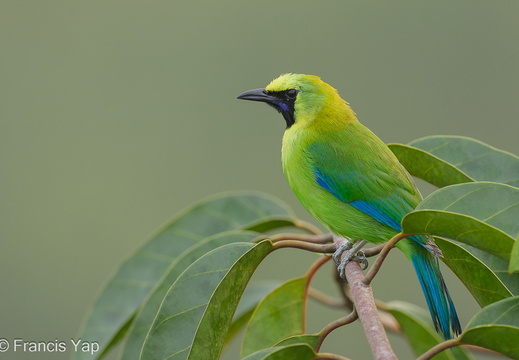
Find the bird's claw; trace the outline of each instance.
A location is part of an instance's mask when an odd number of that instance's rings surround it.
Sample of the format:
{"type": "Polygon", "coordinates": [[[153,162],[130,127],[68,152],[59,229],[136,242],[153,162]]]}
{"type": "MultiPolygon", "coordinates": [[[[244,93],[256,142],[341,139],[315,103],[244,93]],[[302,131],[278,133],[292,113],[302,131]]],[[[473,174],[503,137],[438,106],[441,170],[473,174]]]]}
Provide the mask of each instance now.
{"type": "Polygon", "coordinates": [[[345,273],[345,268],[348,263],[353,260],[359,262],[362,270],[365,270],[368,266],[368,262],[364,253],[360,248],[364,245],[365,242],[361,243],[357,243],[354,247],[350,242],[347,242],[342,245],[336,251],[333,255],[333,258],[337,266],[338,271],[341,278],[345,281],[347,281],[345,273]]]}
{"type": "Polygon", "coordinates": [[[351,242],[347,241],[346,241],[335,251],[332,257],[337,267],[338,266],[341,264],[341,257],[344,252],[351,249],[353,245],[351,242]]]}
{"type": "Polygon", "coordinates": [[[369,265],[366,257],[364,253],[365,252],[361,250],[357,252],[357,254],[350,260],[353,260],[359,262],[362,270],[366,270],[368,266],[369,265]]]}
{"type": "Polygon", "coordinates": [[[347,281],[345,273],[345,268],[347,264],[351,261],[355,261],[359,262],[360,265],[362,270],[366,270],[368,266],[368,262],[362,250],[361,250],[356,253],[348,252],[344,255],[340,263],[337,268],[340,276],[344,281],[347,281]]]}

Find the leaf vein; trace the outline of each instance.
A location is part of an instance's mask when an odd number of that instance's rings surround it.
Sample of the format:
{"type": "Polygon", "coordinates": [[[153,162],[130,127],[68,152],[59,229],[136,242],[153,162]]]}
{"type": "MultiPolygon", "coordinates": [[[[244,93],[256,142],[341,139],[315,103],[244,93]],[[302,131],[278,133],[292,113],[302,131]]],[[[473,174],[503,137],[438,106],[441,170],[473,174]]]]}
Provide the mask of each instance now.
{"type": "Polygon", "coordinates": [[[183,311],[177,313],[164,319],[158,323],[155,327],[156,328],[160,327],[160,326],[166,322],[171,320],[190,311],[192,311],[201,307],[207,306],[208,302],[201,304],[190,308],[183,311]]]}
{"type": "Polygon", "coordinates": [[[519,203],[515,203],[517,204],[513,204],[501,210],[487,218],[481,221],[487,222],[490,218],[491,219],[504,212],[514,207],[519,206],[519,203]]]}
{"type": "Polygon", "coordinates": [[[425,150],[426,151],[427,151],[431,153],[448,145],[450,143],[447,141],[445,141],[436,146],[432,148],[425,150]]]}
{"type": "Polygon", "coordinates": [[[465,198],[484,189],[488,187],[489,186],[485,186],[483,187],[479,187],[474,190],[472,190],[468,192],[462,196],[456,199],[450,204],[446,206],[443,210],[447,210],[455,204],[459,202],[465,198]]]}
{"type": "Polygon", "coordinates": [[[165,360],[170,359],[175,356],[185,351],[189,350],[192,346],[191,345],[187,347],[176,352],[172,354],[163,360],[165,360]]]}
{"type": "Polygon", "coordinates": [[[519,307],[519,304],[517,304],[511,307],[501,314],[501,316],[497,317],[492,324],[496,324],[500,319],[504,317],[510,312],[516,308],[519,307]]]}
{"type": "Polygon", "coordinates": [[[486,152],[488,153],[483,153],[475,157],[471,157],[471,158],[456,164],[453,165],[457,167],[459,167],[458,166],[470,163],[471,162],[475,161],[482,158],[493,155],[495,153],[491,152],[486,152]]]}

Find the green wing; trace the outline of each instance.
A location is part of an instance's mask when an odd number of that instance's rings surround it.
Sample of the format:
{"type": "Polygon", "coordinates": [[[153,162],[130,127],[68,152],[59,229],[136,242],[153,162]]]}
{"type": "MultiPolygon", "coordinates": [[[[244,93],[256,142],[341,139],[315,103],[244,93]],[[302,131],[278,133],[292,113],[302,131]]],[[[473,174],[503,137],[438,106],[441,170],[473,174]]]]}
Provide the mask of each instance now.
{"type": "Polygon", "coordinates": [[[393,154],[377,137],[374,142],[369,143],[361,142],[350,144],[346,147],[336,142],[314,143],[308,149],[308,155],[317,184],[332,194],[341,201],[347,203],[383,224],[401,232],[400,222],[405,215],[413,210],[421,200],[421,196],[409,175],[393,154]]]}

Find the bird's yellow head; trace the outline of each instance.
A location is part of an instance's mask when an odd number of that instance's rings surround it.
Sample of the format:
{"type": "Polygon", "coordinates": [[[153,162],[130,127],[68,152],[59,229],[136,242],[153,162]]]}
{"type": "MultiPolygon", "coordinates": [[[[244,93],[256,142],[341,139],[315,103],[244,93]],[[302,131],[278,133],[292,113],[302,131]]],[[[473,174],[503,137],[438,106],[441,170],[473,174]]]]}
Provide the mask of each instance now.
{"type": "Polygon", "coordinates": [[[318,125],[329,125],[333,123],[340,123],[356,121],[355,115],[348,105],[339,95],[336,89],[321,80],[318,76],[310,75],[287,73],[275,79],[264,88],[251,90],[238,95],[238,99],[241,99],[264,102],[272,106],[282,114],[287,124],[287,128],[292,127],[295,123],[299,126],[318,125]]]}

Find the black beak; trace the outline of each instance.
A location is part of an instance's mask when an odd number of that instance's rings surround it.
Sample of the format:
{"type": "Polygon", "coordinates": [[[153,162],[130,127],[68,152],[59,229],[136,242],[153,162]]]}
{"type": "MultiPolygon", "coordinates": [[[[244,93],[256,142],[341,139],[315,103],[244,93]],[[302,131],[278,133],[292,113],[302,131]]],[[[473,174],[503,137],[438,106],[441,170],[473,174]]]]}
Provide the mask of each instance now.
{"type": "Polygon", "coordinates": [[[282,114],[287,124],[287,129],[295,123],[294,117],[294,106],[295,98],[289,98],[283,95],[286,93],[282,91],[274,92],[267,92],[263,87],[258,89],[250,90],[242,93],[237,96],[237,99],[249,100],[254,101],[264,102],[273,107],[282,114]]]}
{"type": "Polygon", "coordinates": [[[258,101],[268,103],[272,103],[275,101],[279,101],[279,99],[272,95],[267,93],[264,88],[260,88],[258,89],[250,90],[242,93],[237,96],[237,99],[241,99],[254,101],[258,101]]]}

